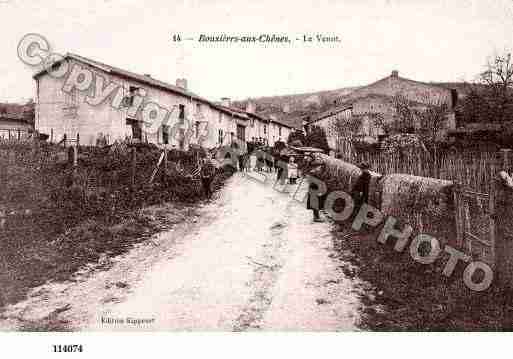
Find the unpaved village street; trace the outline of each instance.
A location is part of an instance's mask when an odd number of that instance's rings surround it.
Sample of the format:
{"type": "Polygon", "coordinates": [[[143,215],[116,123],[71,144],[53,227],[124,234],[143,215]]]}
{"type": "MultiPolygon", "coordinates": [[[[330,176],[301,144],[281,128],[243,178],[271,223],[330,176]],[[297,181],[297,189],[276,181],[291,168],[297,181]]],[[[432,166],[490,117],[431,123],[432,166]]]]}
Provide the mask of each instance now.
{"type": "Polygon", "coordinates": [[[0,324],[1,329],[48,329],[122,331],[129,330],[219,330],[228,331],[259,330],[358,330],[362,283],[343,274],[332,247],[331,223],[313,223],[311,212],[306,210],[304,205],[272,188],[273,180],[264,185],[236,173],[213,200],[199,208],[197,217],[136,246],[127,253],[112,259],[105,259],[102,266],[86,268],[75,276],[74,281],[47,284],[32,291],[27,300],[6,308],[0,324]]]}

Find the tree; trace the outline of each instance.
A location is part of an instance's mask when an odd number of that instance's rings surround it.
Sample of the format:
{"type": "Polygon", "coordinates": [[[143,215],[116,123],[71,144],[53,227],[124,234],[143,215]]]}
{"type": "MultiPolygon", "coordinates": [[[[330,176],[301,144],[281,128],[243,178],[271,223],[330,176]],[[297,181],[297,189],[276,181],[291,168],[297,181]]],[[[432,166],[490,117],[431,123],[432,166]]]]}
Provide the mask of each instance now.
{"type": "Polygon", "coordinates": [[[330,125],[328,129],[328,133],[335,138],[336,147],[337,155],[346,160],[351,162],[353,153],[354,136],[360,127],[362,122],[362,117],[357,115],[352,115],[350,116],[344,116],[331,121],[330,125]]]}
{"type": "Polygon", "coordinates": [[[292,144],[295,141],[300,141],[301,145],[305,144],[305,136],[303,131],[301,130],[296,129],[289,134],[287,141],[288,144],[292,144]]]}
{"type": "Polygon", "coordinates": [[[467,84],[469,90],[467,96],[458,107],[459,117],[463,122],[472,123],[489,123],[494,122],[503,123],[513,117],[513,65],[510,52],[500,55],[495,55],[493,59],[489,60],[485,66],[485,70],[479,74],[476,82],[467,84]]]}
{"type": "Polygon", "coordinates": [[[321,127],[313,125],[315,126],[311,126],[310,130],[305,137],[305,145],[308,146],[318,148],[323,150],[327,152],[330,149],[328,143],[325,130],[321,127]]]}
{"type": "Polygon", "coordinates": [[[394,111],[394,117],[391,125],[391,129],[395,132],[402,133],[409,133],[413,132],[416,126],[416,123],[419,119],[419,111],[411,105],[407,98],[400,94],[396,94],[392,99],[392,104],[394,111]]]}
{"type": "Polygon", "coordinates": [[[359,116],[351,115],[351,116],[339,118],[331,122],[329,130],[337,139],[351,139],[360,126],[361,124],[361,117],[359,116]]]}
{"type": "Polygon", "coordinates": [[[497,121],[504,122],[506,118],[506,112],[513,103],[511,88],[513,84],[513,65],[511,59],[511,53],[507,53],[502,55],[496,55],[493,60],[489,60],[486,66],[486,70],[480,74],[480,82],[486,85],[491,93],[492,97],[491,97],[497,110],[497,121]]]}
{"type": "Polygon", "coordinates": [[[420,106],[413,104],[403,96],[399,94],[392,99],[395,113],[392,125],[392,130],[397,133],[413,133],[417,135],[425,145],[431,146],[435,146],[440,136],[441,130],[445,128],[447,122],[448,110],[447,105],[443,102],[420,106]]]}

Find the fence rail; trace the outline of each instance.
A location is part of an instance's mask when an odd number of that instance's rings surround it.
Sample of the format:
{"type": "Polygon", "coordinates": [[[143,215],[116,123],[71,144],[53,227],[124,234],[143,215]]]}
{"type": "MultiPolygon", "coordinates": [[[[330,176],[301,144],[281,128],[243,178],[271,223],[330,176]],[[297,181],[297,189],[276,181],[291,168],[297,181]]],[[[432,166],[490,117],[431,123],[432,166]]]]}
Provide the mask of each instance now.
{"type": "Polygon", "coordinates": [[[31,133],[28,129],[10,128],[12,129],[1,128],[0,131],[0,140],[13,140],[17,141],[25,139],[29,137],[31,133]]]}
{"type": "Polygon", "coordinates": [[[502,154],[497,152],[460,151],[443,152],[437,155],[427,152],[417,151],[415,152],[397,152],[393,153],[373,152],[356,152],[352,153],[351,158],[342,158],[346,161],[357,164],[364,162],[368,163],[372,170],[383,174],[400,173],[450,180],[457,182],[462,186],[467,189],[482,193],[489,193],[491,184],[497,169],[500,165],[502,160],[502,154]]]}

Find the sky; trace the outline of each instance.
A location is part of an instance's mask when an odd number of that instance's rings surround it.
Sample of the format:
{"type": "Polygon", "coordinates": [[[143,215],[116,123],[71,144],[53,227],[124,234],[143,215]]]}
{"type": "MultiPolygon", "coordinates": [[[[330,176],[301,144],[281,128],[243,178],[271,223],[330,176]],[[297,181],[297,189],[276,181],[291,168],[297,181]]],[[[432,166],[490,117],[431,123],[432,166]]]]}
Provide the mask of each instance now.
{"type": "Polygon", "coordinates": [[[224,97],[235,99],[326,90],[367,84],[389,75],[392,70],[398,70],[401,76],[421,81],[453,81],[472,80],[482,70],[487,58],[513,48],[513,0],[364,0],[270,1],[228,0],[152,1],[90,0],[86,1],[22,0],[0,0],[0,42],[4,47],[0,64],[0,101],[25,101],[35,95],[35,84],[31,76],[34,70],[20,61],[17,56],[17,44],[26,33],[38,33],[47,38],[53,52],[62,53],[71,52],[138,73],[150,74],[157,79],[172,83],[178,78],[186,78],[191,91],[214,101],[224,97]],[[287,35],[294,40],[305,35],[338,35],[339,43],[308,43],[293,41],[289,44],[256,44],[200,43],[196,41],[172,42],[173,33],[196,39],[202,34],[254,35],[267,34],[287,35]]]}

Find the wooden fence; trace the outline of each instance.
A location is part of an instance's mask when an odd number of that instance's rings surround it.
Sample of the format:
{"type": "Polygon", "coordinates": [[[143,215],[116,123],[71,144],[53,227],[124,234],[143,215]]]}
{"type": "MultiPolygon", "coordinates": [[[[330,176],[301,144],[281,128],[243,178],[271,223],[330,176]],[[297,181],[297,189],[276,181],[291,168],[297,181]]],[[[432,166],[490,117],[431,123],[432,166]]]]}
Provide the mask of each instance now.
{"type": "Polygon", "coordinates": [[[354,152],[350,158],[345,158],[346,161],[357,164],[364,162],[368,163],[372,170],[383,174],[400,173],[410,174],[419,176],[437,178],[449,180],[459,183],[462,187],[484,193],[489,193],[491,184],[497,169],[502,162],[502,154],[495,152],[459,151],[443,152],[436,156],[428,152],[417,151],[404,153],[402,152],[388,153],[378,152],[354,152]]]}

